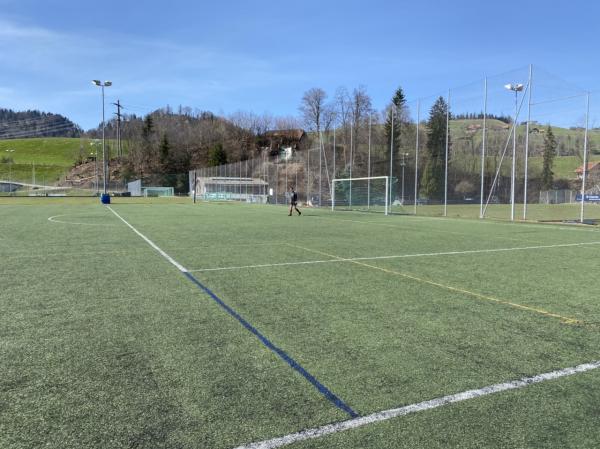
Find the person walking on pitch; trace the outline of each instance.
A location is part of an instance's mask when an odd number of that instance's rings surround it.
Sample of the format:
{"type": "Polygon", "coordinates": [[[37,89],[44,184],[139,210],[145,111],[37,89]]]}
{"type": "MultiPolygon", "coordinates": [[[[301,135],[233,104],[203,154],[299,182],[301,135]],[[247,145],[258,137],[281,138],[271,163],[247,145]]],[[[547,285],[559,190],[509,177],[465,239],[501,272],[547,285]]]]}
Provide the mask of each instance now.
{"type": "Polygon", "coordinates": [[[293,187],[290,186],[290,203],[289,216],[291,216],[294,208],[297,211],[298,215],[302,215],[300,211],[297,207],[298,196],[293,187]]]}

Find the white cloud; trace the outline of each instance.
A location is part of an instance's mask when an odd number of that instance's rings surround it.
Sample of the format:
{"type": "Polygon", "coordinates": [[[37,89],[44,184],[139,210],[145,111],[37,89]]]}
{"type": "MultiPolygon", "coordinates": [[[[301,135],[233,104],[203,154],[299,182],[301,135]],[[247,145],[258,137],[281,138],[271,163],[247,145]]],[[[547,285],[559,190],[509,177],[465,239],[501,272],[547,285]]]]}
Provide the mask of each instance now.
{"type": "Polygon", "coordinates": [[[60,31],[29,25],[13,20],[0,19],[0,85],[9,90],[0,91],[0,106],[15,108],[28,107],[60,112],[85,126],[96,126],[95,98],[99,92],[89,84],[91,79],[110,79],[114,86],[106,90],[107,102],[117,99],[134,104],[181,104],[193,107],[218,109],[239,99],[239,93],[247,97],[248,93],[306,78],[308,74],[285,69],[289,64],[224,49],[208,47],[202,43],[182,44],[167,40],[148,39],[101,30],[87,30],[85,34],[60,31]]]}
{"type": "Polygon", "coordinates": [[[58,33],[44,28],[23,25],[3,19],[0,19],[0,39],[26,39],[31,40],[52,39],[60,36],[58,33]]]}

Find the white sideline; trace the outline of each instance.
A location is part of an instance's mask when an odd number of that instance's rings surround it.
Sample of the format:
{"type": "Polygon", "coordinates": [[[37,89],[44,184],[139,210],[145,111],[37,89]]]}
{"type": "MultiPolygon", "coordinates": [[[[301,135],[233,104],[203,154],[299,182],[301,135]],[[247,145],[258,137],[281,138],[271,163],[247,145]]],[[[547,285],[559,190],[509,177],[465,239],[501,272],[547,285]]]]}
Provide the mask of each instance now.
{"type": "Polygon", "coordinates": [[[240,446],[234,449],[273,449],[300,441],[317,438],[383,421],[417,412],[433,409],[449,404],[510,390],[523,388],[531,385],[600,368],[600,360],[576,366],[504,383],[496,384],[434,399],[393,409],[386,410],[369,415],[331,424],[316,428],[308,429],[284,436],[240,446]]]}
{"type": "Polygon", "coordinates": [[[188,271],[186,268],[181,265],[165,252],[161,249],[153,242],[130,224],[109,206],[105,206],[116,216],[147,243],[179,270],[184,273],[188,271]]]}
{"type": "Polygon", "coordinates": [[[547,245],[519,247],[488,249],[424,253],[419,253],[399,255],[377,256],[349,258],[342,258],[322,260],[302,261],[252,265],[223,267],[207,268],[191,269],[186,271],[194,272],[218,271],[257,268],[273,267],[295,265],[301,265],[327,263],[361,261],[404,258],[423,257],[441,256],[446,255],[457,255],[486,253],[516,251],[554,248],[599,245],[600,241],[589,242],[547,245]]]}

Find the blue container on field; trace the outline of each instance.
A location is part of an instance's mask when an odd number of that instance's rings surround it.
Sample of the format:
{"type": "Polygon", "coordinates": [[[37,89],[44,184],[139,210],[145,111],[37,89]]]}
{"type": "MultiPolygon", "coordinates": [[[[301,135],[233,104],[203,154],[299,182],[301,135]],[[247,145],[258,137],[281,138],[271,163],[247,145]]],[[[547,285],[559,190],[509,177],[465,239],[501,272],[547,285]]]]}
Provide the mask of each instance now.
{"type": "Polygon", "coordinates": [[[110,195],[108,194],[102,194],[101,197],[101,203],[104,204],[110,204],[110,195]]]}

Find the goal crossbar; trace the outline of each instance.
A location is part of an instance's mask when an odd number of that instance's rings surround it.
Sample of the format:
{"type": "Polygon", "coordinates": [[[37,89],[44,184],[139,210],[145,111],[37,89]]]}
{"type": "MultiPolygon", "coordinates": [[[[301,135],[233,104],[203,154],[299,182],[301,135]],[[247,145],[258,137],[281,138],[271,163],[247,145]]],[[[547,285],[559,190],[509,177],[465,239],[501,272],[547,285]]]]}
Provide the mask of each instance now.
{"type": "Polygon", "coordinates": [[[352,182],[361,181],[367,181],[367,206],[370,206],[371,181],[378,180],[385,180],[385,187],[384,214],[388,216],[389,206],[389,188],[390,190],[389,176],[377,176],[375,177],[342,178],[333,179],[331,183],[331,210],[334,211],[335,207],[335,201],[336,193],[335,191],[336,183],[349,182],[350,184],[348,204],[351,209],[352,207],[352,182]]]}

